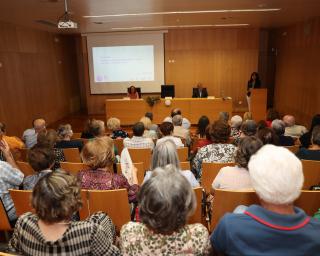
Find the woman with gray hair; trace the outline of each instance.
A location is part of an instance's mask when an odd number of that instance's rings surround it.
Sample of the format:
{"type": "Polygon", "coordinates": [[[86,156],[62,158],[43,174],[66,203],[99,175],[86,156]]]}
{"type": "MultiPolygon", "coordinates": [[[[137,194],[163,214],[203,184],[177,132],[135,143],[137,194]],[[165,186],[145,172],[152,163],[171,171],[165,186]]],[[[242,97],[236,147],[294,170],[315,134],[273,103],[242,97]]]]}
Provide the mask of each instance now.
{"type": "Polygon", "coordinates": [[[151,164],[151,171],[147,171],[144,180],[145,183],[152,176],[153,170],[159,167],[163,168],[168,165],[171,164],[188,180],[192,187],[198,187],[200,186],[198,182],[195,178],[193,174],[190,170],[181,170],[180,166],[180,162],[178,157],[177,150],[176,146],[173,141],[169,140],[165,140],[164,142],[158,143],[157,144],[153,151],[152,159],[151,164]]]}
{"type": "Polygon", "coordinates": [[[207,255],[209,247],[208,244],[208,230],[201,224],[187,224],[188,217],[192,215],[196,207],[196,199],[193,191],[187,180],[177,171],[172,164],[163,169],[157,168],[152,176],[148,181],[144,183],[138,196],[139,208],[139,214],[141,219],[141,223],[135,222],[130,222],[122,227],[120,234],[120,247],[123,255],[207,255]]]}
{"type": "Polygon", "coordinates": [[[55,145],[55,148],[78,148],[80,152],[81,151],[83,146],[83,142],[80,140],[72,140],[73,133],[72,128],[70,124],[62,124],[61,126],[60,124],[57,130],[57,141],[55,145]]]}
{"type": "Polygon", "coordinates": [[[294,202],[300,195],[304,179],[301,162],[296,156],[287,149],[271,145],[266,145],[259,150],[250,160],[248,165],[253,187],[260,200],[261,206],[257,205],[252,205],[245,210],[244,214],[228,213],[222,218],[213,233],[210,239],[212,245],[217,253],[232,255],[314,255],[319,254],[320,248],[320,239],[319,235],[320,223],[318,220],[311,218],[301,209],[294,206],[294,202]]]}
{"type": "Polygon", "coordinates": [[[272,121],[271,126],[275,133],[278,137],[278,142],[279,146],[293,146],[294,144],[294,140],[293,138],[289,136],[285,136],[285,125],[284,121],[283,121],[279,119],[276,119],[272,121]]]}

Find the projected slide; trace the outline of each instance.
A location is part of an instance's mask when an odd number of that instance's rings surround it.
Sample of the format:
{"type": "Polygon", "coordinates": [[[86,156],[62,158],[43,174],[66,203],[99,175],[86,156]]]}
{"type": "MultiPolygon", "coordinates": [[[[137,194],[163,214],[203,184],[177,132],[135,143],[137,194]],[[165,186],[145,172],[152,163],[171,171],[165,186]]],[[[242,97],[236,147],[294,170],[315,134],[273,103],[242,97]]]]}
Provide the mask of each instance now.
{"type": "Polygon", "coordinates": [[[154,45],[137,45],[135,46],[123,46],[101,47],[93,47],[92,50],[94,74],[94,81],[97,83],[113,82],[146,81],[154,81],[154,45]]]}

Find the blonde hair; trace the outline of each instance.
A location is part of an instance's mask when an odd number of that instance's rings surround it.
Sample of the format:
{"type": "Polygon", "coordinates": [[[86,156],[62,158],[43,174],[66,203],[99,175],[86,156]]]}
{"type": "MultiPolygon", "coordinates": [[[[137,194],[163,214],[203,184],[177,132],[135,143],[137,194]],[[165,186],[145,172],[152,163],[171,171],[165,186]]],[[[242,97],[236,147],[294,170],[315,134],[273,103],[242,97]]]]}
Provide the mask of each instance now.
{"type": "Polygon", "coordinates": [[[108,119],[107,122],[107,127],[109,130],[114,131],[120,128],[120,120],[117,118],[112,117],[108,119]]]}
{"type": "Polygon", "coordinates": [[[243,122],[245,122],[247,120],[253,120],[252,115],[252,113],[250,112],[245,112],[243,116],[243,122]]]}
{"type": "Polygon", "coordinates": [[[146,117],[142,117],[140,120],[140,122],[142,122],[144,126],[145,129],[149,130],[152,124],[152,120],[151,122],[150,118],[146,117]]]}
{"type": "Polygon", "coordinates": [[[113,141],[111,138],[104,136],[106,137],[100,137],[86,143],[81,153],[81,157],[84,163],[91,167],[93,169],[104,168],[112,165],[114,161],[115,157],[114,152],[114,146],[113,141]]]}

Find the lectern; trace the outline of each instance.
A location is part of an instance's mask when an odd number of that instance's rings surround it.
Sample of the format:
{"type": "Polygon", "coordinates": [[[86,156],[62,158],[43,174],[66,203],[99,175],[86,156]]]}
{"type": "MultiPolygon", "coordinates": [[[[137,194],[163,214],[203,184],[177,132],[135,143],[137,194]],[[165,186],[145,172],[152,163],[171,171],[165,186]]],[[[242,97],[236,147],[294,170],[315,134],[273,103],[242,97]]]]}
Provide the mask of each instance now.
{"type": "Polygon", "coordinates": [[[261,121],[259,120],[264,120],[266,119],[267,101],[267,89],[265,88],[261,88],[259,89],[252,89],[251,94],[251,110],[253,118],[256,122],[261,121]]]}

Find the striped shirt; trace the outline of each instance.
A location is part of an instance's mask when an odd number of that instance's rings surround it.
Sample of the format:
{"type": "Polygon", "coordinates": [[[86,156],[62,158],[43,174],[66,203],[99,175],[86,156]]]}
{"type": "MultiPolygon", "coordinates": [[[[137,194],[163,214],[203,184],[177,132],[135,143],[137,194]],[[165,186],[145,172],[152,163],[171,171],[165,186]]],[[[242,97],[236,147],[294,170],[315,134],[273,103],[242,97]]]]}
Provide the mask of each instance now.
{"type": "Polygon", "coordinates": [[[130,139],[131,138],[125,138],[123,142],[124,146],[124,147],[131,148],[148,148],[153,149],[154,145],[153,140],[149,138],[140,137],[136,136],[134,136],[130,139]]]}
{"type": "Polygon", "coordinates": [[[16,212],[14,206],[14,204],[12,200],[8,190],[11,189],[18,189],[23,180],[24,176],[24,174],[19,170],[15,168],[14,168],[8,163],[4,161],[0,161],[0,197],[7,213],[10,221],[16,219],[16,212]]]}
{"type": "Polygon", "coordinates": [[[39,256],[44,255],[61,255],[65,256],[70,255],[108,255],[112,256],[120,254],[119,250],[113,243],[115,236],[115,228],[110,218],[105,214],[101,212],[94,214],[85,221],[79,221],[71,222],[70,225],[61,238],[55,241],[46,241],[38,225],[39,218],[34,214],[29,212],[22,215],[17,221],[13,235],[9,243],[9,249],[20,254],[27,255],[35,255],[39,256]]]}

